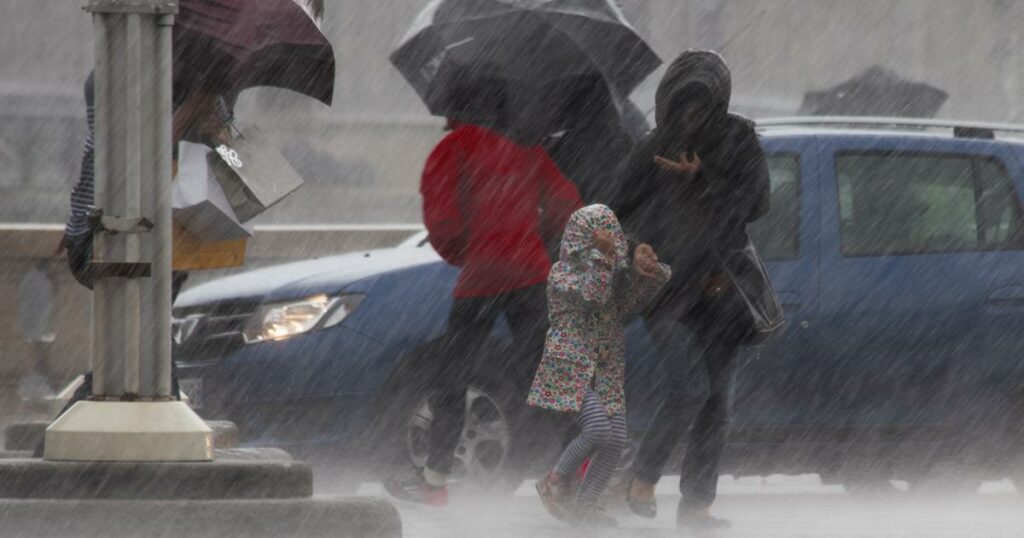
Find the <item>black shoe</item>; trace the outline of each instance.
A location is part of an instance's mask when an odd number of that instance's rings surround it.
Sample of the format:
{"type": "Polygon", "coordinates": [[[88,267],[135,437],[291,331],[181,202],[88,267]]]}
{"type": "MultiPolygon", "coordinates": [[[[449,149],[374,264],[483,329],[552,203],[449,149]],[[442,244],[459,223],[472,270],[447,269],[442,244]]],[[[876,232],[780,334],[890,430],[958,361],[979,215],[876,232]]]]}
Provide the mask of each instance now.
{"type": "Polygon", "coordinates": [[[417,470],[417,472],[406,475],[394,475],[384,480],[383,484],[386,491],[397,499],[411,502],[415,502],[435,507],[444,507],[448,505],[448,486],[433,486],[426,482],[421,471],[417,470]]]}
{"type": "Polygon", "coordinates": [[[731,529],[733,525],[727,520],[718,518],[711,516],[708,509],[697,509],[686,507],[680,504],[677,514],[677,528],[698,532],[710,532],[731,529]]]}

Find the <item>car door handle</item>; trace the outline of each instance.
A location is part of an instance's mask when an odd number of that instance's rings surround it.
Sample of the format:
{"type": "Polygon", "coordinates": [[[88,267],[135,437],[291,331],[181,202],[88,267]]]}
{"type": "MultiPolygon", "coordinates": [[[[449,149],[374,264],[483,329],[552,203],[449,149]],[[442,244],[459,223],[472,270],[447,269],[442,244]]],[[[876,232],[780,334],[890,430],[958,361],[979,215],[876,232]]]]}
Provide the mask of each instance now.
{"type": "Polygon", "coordinates": [[[1024,287],[1020,286],[1008,286],[996,290],[988,296],[987,301],[989,304],[999,306],[1024,306],[1024,287]]]}

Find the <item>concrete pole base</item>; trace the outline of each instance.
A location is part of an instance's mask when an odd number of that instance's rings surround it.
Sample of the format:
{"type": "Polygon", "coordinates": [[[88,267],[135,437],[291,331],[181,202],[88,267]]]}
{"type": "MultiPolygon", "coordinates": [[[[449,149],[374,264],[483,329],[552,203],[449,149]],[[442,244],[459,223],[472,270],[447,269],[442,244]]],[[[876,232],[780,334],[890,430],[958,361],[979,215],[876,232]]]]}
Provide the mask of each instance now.
{"type": "MultiPolygon", "coordinates": [[[[7,427],[4,433],[4,450],[9,451],[33,451],[44,442],[46,430],[50,425],[50,421],[16,422],[7,427]]],[[[241,440],[241,434],[237,426],[231,421],[216,421],[206,420],[206,424],[212,430],[215,449],[229,449],[238,448],[241,440]]]]}
{"type": "Polygon", "coordinates": [[[45,460],[72,461],[213,461],[214,453],[212,431],[200,417],[184,403],[179,401],[155,402],[118,402],[82,401],[77,403],[47,428],[44,455],[45,460]]]}

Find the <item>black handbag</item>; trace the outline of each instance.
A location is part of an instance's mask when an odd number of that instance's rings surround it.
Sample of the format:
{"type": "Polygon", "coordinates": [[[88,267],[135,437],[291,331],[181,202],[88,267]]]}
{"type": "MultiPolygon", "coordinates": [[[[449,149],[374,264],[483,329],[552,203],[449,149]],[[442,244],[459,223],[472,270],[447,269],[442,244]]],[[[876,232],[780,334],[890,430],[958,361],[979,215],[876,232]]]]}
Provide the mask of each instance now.
{"type": "Polygon", "coordinates": [[[754,346],[759,345],[780,332],[785,323],[784,311],[763,262],[750,238],[746,237],[745,245],[737,250],[719,250],[721,265],[733,288],[744,305],[750,327],[747,337],[742,341],[743,345],[754,346]]]}

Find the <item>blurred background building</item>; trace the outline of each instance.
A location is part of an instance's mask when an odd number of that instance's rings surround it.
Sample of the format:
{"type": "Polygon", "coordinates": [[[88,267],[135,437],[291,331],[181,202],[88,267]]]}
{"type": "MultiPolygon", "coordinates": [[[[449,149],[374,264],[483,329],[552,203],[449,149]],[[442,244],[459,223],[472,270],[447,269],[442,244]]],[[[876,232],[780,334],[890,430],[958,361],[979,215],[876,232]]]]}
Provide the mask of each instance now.
{"type": "MultiPolygon", "coordinates": [[[[1008,0],[622,0],[626,13],[666,62],[689,46],[720,50],[734,71],[734,109],[757,118],[792,114],[797,110],[805,92],[833,86],[878,64],[913,80],[926,82],[950,93],[939,117],[1007,122],[1020,121],[1023,113],[1020,81],[1024,55],[1013,53],[1020,50],[1024,3],[1008,0]]],[[[419,222],[417,183],[421,165],[432,144],[441,136],[441,121],[429,117],[420,101],[389,63],[388,55],[425,2],[410,0],[329,0],[323,26],[336,48],[338,61],[335,105],[331,108],[273,91],[255,90],[244,95],[237,112],[240,123],[260,123],[275,136],[309,182],[301,192],[264,219],[286,223],[419,222]]],[[[78,147],[84,130],[81,85],[92,63],[92,28],[88,17],[78,9],[81,0],[4,0],[0,5],[0,167],[0,221],[58,222],[64,217],[65,195],[78,166],[78,147]]],[[[635,93],[634,99],[645,111],[651,108],[659,71],[635,93]]]]}

